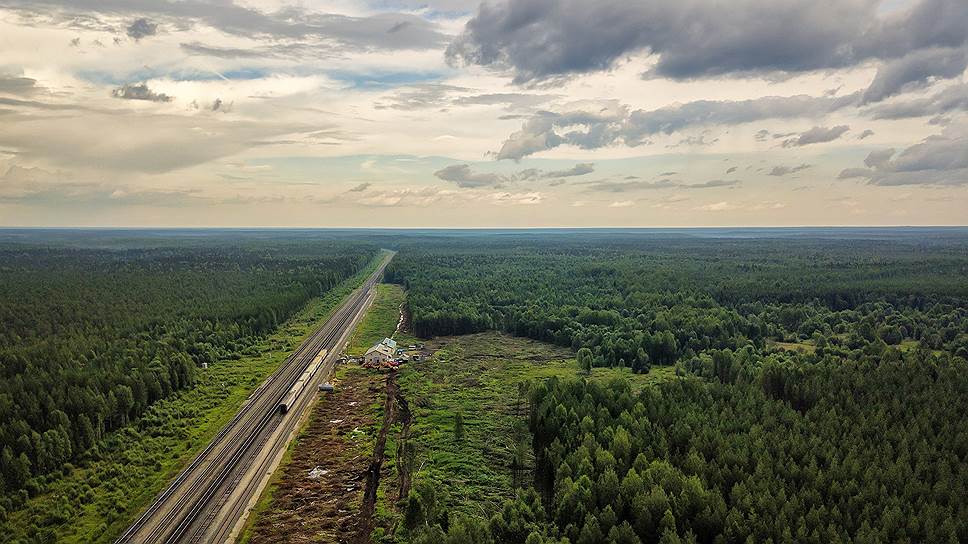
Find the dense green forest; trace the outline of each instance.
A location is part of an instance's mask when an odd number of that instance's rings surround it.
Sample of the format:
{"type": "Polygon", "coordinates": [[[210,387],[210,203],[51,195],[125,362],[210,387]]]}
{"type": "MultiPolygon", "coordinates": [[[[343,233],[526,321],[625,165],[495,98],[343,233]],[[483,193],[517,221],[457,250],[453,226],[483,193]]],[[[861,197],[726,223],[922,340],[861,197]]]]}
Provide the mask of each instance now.
{"type": "Polygon", "coordinates": [[[844,241],[817,239],[718,239],[634,237],[547,236],[535,238],[444,240],[404,248],[388,269],[387,279],[406,285],[414,332],[423,336],[459,334],[495,329],[593,352],[595,365],[645,369],[649,365],[689,361],[709,349],[738,349],[748,344],[763,348],[767,340],[789,341],[810,340],[837,348],[855,349],[876,341],[875,350],[914,339],[925,347],[968,356],[968,240],[961,238],[931,243],[902,239],[860,239],[844,241]]]}
{"type": "Polygon", "coordinates": [[[7,234],[0,247],[0,514],[19,507],[27,497],[42,492],[46,476],[98,455],[98,442],[109,433],[135,420],[154,403],[192,385],[203,366],[243,355],[252,344],[305,305],[311,297],[319,296],[365,267],[376,253],[376,245],[317,239],[308,241],[210,236],[197,240],[188,237],[158,238],[107,233],[83,235],[33,234],[25,239],[7,234]]]}
{"type": "Polygon", "coordinates": [[[607,385],[581,379],[532,383],[530,392],[530,423],[535,470],[534,485],[493,515],[452,519],[429,486],[416,485],[402,505],[408,541],[421,542],[521,543],[566,542],[573,544],[663,542],[968,542],[968,364],[968,239],[962,231],[927,237],[843,232],[847,237],[806,235],[781,237],[619,236],[493,236],[472,240],[441,239],[401,250],[387,277],[406,286],[413,327],[420,336],[445,335],[497,329],[574,348],[582,373],[594,373],[595,366],[627,366],[648,373],[653,365],[674,365],[678,379],[634,393],[624,379],[607,385]]]}

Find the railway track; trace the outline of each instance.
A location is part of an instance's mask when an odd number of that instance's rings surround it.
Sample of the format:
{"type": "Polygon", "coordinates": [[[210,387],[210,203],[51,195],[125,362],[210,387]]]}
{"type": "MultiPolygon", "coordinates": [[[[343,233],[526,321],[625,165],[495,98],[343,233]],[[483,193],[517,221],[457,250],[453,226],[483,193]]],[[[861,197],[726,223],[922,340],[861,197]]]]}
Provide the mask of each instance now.
{"type": "MultiPolygon", "coordinates": [[[[277,407],[316,355],[325,349],[329,350],[316,381],[332,371],[332,362],[338,351],[338,344],[370,300],[370,294],[393,255],[389,255],[359,289],[353,292],[323,325],[301,344],[260,387],[256,389],[237,414],[155,500],[148,508],[118,539],[118,543],[137,543],[222,542],[231,531],[225,525],[235,525],[245,512],[244,504],[262,487],[253,483],[250,468],[264,470],[271,453],[268,448],[284,447],[286,442],[276,430],[293,428],[300,415],[298,409],[284,414],[277,407]]],[[[303,396],[315,394],[315,386],[306,385],[303,396]]]]}

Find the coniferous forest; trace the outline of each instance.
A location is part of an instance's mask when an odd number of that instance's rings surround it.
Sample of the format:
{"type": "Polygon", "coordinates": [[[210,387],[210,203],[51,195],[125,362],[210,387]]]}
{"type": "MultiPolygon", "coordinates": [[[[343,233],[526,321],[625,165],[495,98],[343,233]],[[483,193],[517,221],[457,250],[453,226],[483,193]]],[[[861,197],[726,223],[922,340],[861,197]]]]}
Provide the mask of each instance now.
{"type": "Polygon", "coordinates": [[[408,288],[413,327],[421,335],[457,334],[496,329],[573,348],[585,376],[604,366],[625,366],[646,374],[656,365],[674,365],[677,379],[635,392],[621,378],[605,385],[582,377],[533,383],[530,390],[530,423],[536,484],[487,520],[448,517],[446,512],[420,517],[434,498],[419,488],[411,492],[412,537],[417,542],[623,543],[732,542],[968,542],[968,299],[968,241],[961,235],[922,237],[881,231],[845,237],[814,232],[803,236],[596,236],[494,237],[427,244],[400,252],[387,275],[408,288]]]}
{"type": "Polygon", "coordinates": [[[376,246],[361,243],[223,236],[157,238],[138,233],[121,236],[108,232],[94,235],[47,233],[14,234],[7,233],[0,248],[0,500],[0,514],[19,507],[29,497],[43,492],[45,477],[97,456],[99,440],[138,419],[152,404],[193,386],[202,367],[247,354],[255,340],[267,334],[308,302],[364,268],[376,253],[376,246]]]}

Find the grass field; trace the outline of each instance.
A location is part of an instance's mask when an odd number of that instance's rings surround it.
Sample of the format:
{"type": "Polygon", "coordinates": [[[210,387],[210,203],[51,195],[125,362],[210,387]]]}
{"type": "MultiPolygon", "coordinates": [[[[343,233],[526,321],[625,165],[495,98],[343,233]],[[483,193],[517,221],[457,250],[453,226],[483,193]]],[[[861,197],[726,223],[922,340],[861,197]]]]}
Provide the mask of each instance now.
{"type": "Polygon", "coordinates": [[[377,284],[377,295],[371,307],[352,335],[346,351],[349,356],[362,356],[367,349],[384,338],[393,336],[399,320],[399,309],[405,298],[405,292],[399,285],[389,284],[377,284]]]}
{"type": "MultiPolygon", "coordinates": [[[[514,496],[515,481],[510,468],[515,450],[521,440],[527,441],[526,453],[530,455],[530,438],[524,416],[527,400],[519,395],[518,384],[555,377],[576,377],[579,373],[573,352],[553,345],[493,332],[439,339],[427,344],[438,351],[427,361],[403,365],[399,382],[414,414],[410,439],[417,449],[416,467],[421,467],[413,479],[415,486],[420,481],[432,481],[439,499],[451,513],[487,518],[506,499],[514,496]],[[455,434],[456,413],[463,415],[465,437],[459,441],[455,434]]],[[[628,369],[596,368],[589,379],[606,381],[620,376],[629,380],[635,390],[674,377],[673,367],[654,367],[648,375],[634,375],[628,369]]],[[[397,444],[394,438],[387,443],[387,457],[390,469],[378,513],[387,518],[382,524],[390,526],[397,515],[385,490],[398,478],[394,461],[397,444]]],[[[528,484],[531,477],[525,474],[519,483],[528,484]]]]}
{"type": "Polygon", "coordinates": [[[112,542],[118,535],[154,497],[235,414],[241,404],[251,393],[317,325],[326,320],[346,295],[363,282],[383,257],[382,253],[367,268],[321,298],[314,299],[302,310],[274,333],[248,350],[249,354],[238,359],[222,361],[203,371],[196,386],[173,397],[156,403],[137,423],[113,433],[102,443],[89,464],[49,481],[47,493],[30,499],[22,509],[9,514],[6,532],[0,535],[0,542],[41,542],[86,543],[112,542]]]}

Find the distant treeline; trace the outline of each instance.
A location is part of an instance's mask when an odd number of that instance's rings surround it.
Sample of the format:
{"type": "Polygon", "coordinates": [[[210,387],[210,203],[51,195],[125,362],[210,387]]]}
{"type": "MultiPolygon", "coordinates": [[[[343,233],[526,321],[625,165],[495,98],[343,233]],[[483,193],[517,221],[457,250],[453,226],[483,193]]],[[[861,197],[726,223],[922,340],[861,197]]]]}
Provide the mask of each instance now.
{"type": "Polygon", "coordinates": [[[260,337],[291,316],[311,298],[324,293],[362,269],[377,252],[373,245],[325,242],[187,245],[145,248],[132,240],[107,248],[46,247],[28,244],[0,246],[0,492],[0,513],[22,503],[26,496],[42,489],[44,475],[95,454],[99,439],[139,417],[151,404],[193,384],[201,365],[241,356],[260,337]]]}
{"type": "Polygon", "coordinates": [[[891,346],[915,339],[923,347],[968,356],[968,249],[965,239],[930,245],[894,240],[693,240],[596,240],[592,243],[580,236],[496,242],[491,238],[459,241],[444,240],[404,248],[388,269],[387,279],[406,285],[414,332],[423,336],[461,334],[496,329],[579,349],[590,348],[598,366],[628,366],[642,371],[652,364],[670,364],[679,360],[689,360],[710,349],[738,349],[748,344],[762,348],[767,340],[809,340],[855,348],[877,340],[891,346]]]}

